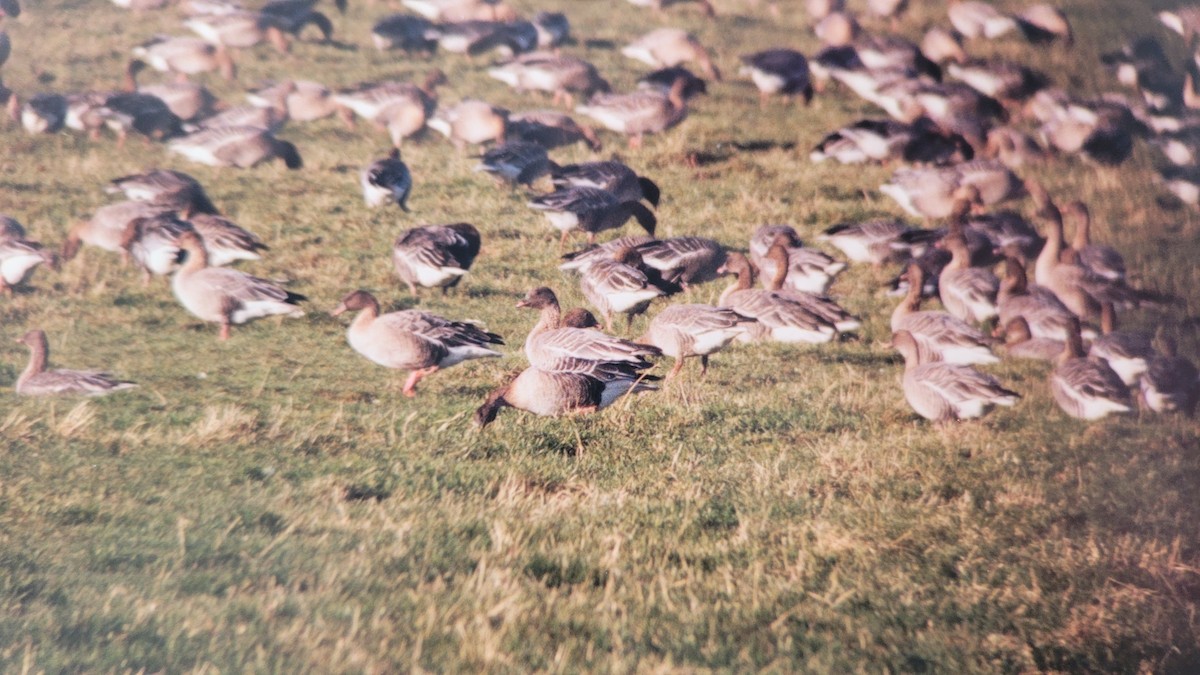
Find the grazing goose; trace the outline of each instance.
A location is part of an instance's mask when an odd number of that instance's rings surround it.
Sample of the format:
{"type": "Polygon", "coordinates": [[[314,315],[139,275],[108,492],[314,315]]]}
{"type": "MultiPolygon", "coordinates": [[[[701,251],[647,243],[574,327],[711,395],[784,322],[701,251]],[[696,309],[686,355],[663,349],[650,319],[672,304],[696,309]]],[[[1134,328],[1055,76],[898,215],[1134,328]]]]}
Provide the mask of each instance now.
{"type": "Polygon", "coordinates": [[[1050,388],[1056,402],[1069,416],[1090,421],[1102,418],[1111,413],[1123,413],[1132,411],[1129,389],[1104,359],[1093,357],[1085,357],[1077,318],[1073,319],[1064,351],[1058,358],[1058,364],[1050,376],[1050,388]]]}
{"type": "Polygon", "coordinates": [[[840,334],[856,330],[861,327],[861,322],[830,298],[818,293],[788,287],[786,280],[791,268],[789,261],[789,247],[792,240],[787,234],[780,234],[763,257],[763,261],[770,261],[775,274],[763,286],[768,290],[773,291],[803,306],[805,310],[835,327],[840,334]]]}
{"type": "Polygon", "coordinates": [[[789,97],[799,94],[806,106],[810,103],[813,95],[813,89],[810,79],[808,61],[804,55],[791,49],[771,49],[742,56],[743,66],[739,72],[741,75],[750,77],[760,92],[760,106],[766,107],[768,98],[774,94],[782,94],[789,97]]]}
{"type": "Polygon", "coordinates": [[[193,177],[183,172],[161,169],[153,169],[143,173],[124,176],[113,179],[104,189],[107,194],[124,194],[126,198],[135,201],[147,202],[155,206],[174,211],[187,220],[196,214],[217,214],[218,210],[208,197],[202,185],[193,177]]]}
{"type": "Polygon", "coordinates": [[[203,86],[187,82],[172,82],[138,85],[137,74],[147,67],[145,62],[139,59],[132,59],[127,66],[123,88],[126,92],[147,94],[163,101],[171,112],[183,121],[193,120],[211,115],[216,108],[217,100],[211,92],[203,86]]]}
{"type": "Polygon", "coordinates": [[[286,108],[265,107],[246,104],[223,109],[218,113],[202,120],[196,126],[198,130],[221,129],[239,127],[254,128],[273,134],[281,130],[288,120],[286,108]]]}
{"type": "Polygon", "coordinates": [[[961,63],[950,63],[945,71],[948,75],[966,84],[986,96],[1002,101],[1020,101],[1028,98],[1044,85],[1045,78],[1028,67],[1003,59],[971,59],[961,63]]]}
{"type": "Polygon", "coordinates": [[[1053,292],[1041,286],[1029,285],[1024,265],[1016,256],[1008,256],[1005,261],[1005,275],[1000,284],[997,297],[997,312],[1000,326],[1008,326],[1017,319],[1024,319],[1026,328],[1034,338],[1053,340],[1060,343],[1065,342],[1073,314],[1058,298],[1053,292]]]}
{"type": "Polygon", "coordinates": [[[169,210],[151,203],[139,201],[125,201],[100,207],[89,219],[80,221],[72,227],[62,247],[61,253],[63,260],[72,260],[84,242],[107,251],[120,253],[123,261],[128,261],[128,251],[123,245],[125,236],[131,223],[140,218],[151,218],[169,210]]]}
{"type": "Polygon", "coordinates": [[[186,80],[187,76],[212,71],[216,71],[227,80],[235,79],[236,71],[232,58],[227,50],[198,38],[182,37],[158,36],[134,48],[132,54],[160,72],[174,73],[180,81],[186,80]]]}
{"type": "Polygon", "coordinates": [[[571,187],[536,197],[527,203],[530,208],[544,212],[551,225],[561,231],[560,251],[571,231],[580,230],[587,233],[588,244],[594,244],[596,234],[605,230],[619,228],[632,216],[648,233],[653,236],[657,220],[653,213],[637,200],[621,201],[609,191],[592,187],[571,187]]]}
{"type": "Polygon", "coordinates": [[[981,417],[996,405],[1012,407],[1020,397],[1018,393],[1006,389],[994,378],[966,365],[923,361],[923,350],[917,338],[906,329],[893,333],[891,345],[905,358],[903,390],[906,401],[923,418],[939,423],[981,417]]]}
{"type": "Polygon", "coordinates": [[[191,223],[180,219],[169,213],[164,213],[149,217],[138,218],[129,223],[122,238],[122,248],[129,252],[129,256],[143,271],[143,284],[149,284],[152,275],[166,276],[178,269],[182,250],[178,243],[179,237],[185,232],[194,232],[191,223]]]}
{"type": "Polygon", "coordinates": [[[450,367],[468,360],[503,355],[490,346],[505,344],[500,336],[483,330],[472,323],[453,321],[414,309],[381,314],[378,300],[367,291],[359,290],[346,295],[331,313],[335,317],[347,311],[358,311],[347,332],[347,339],[352,348],[367,359],[384,367],[410,371],[402,389],[405,396],[415,397],[417,384],[425,377],[441,369],[450,367]]]}
{"type": "Polygon", "coordinates": [[[22,104],[18,95],[14,93],[10,95],[8,104],[9,110],[13,111],[13,118],[19,120],[24,130],[30,134],[47,134],[54,133],[62,129],[66,121],[68,112],[68,99],[62,95],[47,93],[35,95],[22,104]]]}
{"type": "Polygon", "coordinates": [[[559,189],[574,187],[590,187],[610,191],[620,202],[645,200],[657,209],[660,197],[660,190],[657,184],[650,179],[639,175],[628,166],[619,161],[609,160],[553,167],[551,174],[553,185],[559,189]]]}
{"type": "Polygon", "coordinates": [[[295,146],[290,142],[278,139],[265,130],[254,127],[223,127],[203,130],[168,142],[168,149],[192,161],[210,166],[247,168],[263,162],[278,159],[282,160],[289,170],[303,168],[303,162],[295,146]]]}
{"type": "Polygon", "coordinates": [[[572,40],[569,21],[565,14],[558,12],[539,11],[534,15],[532,22],[538,34],[537,47],[544,49],[555,49],[565,44],[572,40]]]}
{"type": "Polygon", "coordinates": [[[425,18],[401,13],[386,16],[375,23],[371,30],[372,42],[376,49],[380,51],[399,49],[409,53],[420,52],[428,54],[435,52],[438,44],[433,23],[425,18]]]}
{"type": "Polygon", "coordinates": [[[413,185],[411,174],[407,166],[400,158],[399,148],[393,148],[387,157],[374,161],[360,172],[360,180],[365,202],[368,207],[377,207],[387,203],[394,203],[405,212],[409,212],[407,201],[413,185]]]}
{"type": "Polygon", "coordinates": [[[175,273],[172,280],[173,293],[185,309],[202,320],[220,324],[219,339],[223,341],[229,338],[232,325],[239,324],[270,315],[303,316],[304,312],[296,306],[307,297],[280,288],[269,281],[227,268],[210,267],[208,253],[199,234],[193,231],[181,233],[176,242],[186,255],[184,262],[175,273]]]}
{"type": "Polygon", "coordinates": [[[589,246],[579,251],[564,254],[560,257],[563,261],[559,266],[559,270],[570,271],[578,271],[598,260],[611,258],[619,251],[627,247],[635,247],[639,245],[658,241],[651,236],[634,234],[621,236],[598,245],[589,246]]]}
{"type": "Polygon", "coordinates": [[[580,374],[604,380],[624,378],[651,367],[648,357],[661,355],[661,350],[653,346],[636,343],[611,336],[597,330],[563,325],[561,309],[556,296],[550,288],[541,287],[530,290],[515,306],[539,311],[539,319],[525,340],[524,351],[532,367],[547,372],[580,374]]]}
{"type": "Polygon", "coordinates": [[[1018,316],[1003,326],[1005,355],[1011,358],[1053,361],[1062,353],[1065,347],[1065,341],[1056,339],[1044,337],[1034,337],[1031,332],[1030,326],[1024,317],[1018,316]]]}
{"type": "MultiPolygon", "coordinates": [[[[280,33],[276,47],[285,52],[289,50],[290,44],[285,34],[298,37],[307,25],[314,25],[321,33],[323,42],[327,44],[332,42],[333,34],[333,26],[331,20],[324,14],[314,9],[317,0],[274,0],[262,6],[260,10],[261,22],[268,34],[280,33]]],[[[344,14],[347,0],[339,0],[335,4],[340,13],[344,14]]]]}
{"type": "Polygon", "coordinates": [[[430,127],[445,136],[461,151],[469,144],[479,145],[490,142],[503,143],[505,139],[508,111],[477,99],[464,99],[454,106],[438,110],[434,117],[427,122],[430,127]]]}
{"type": "Polygon", "coordinates": [[[46,334],[40,330],[31,330],[15,341],[30,347],[30,362],[17,380],[15,390],[17,394],[30,396],[69,395],[76,394],[90,396],[102,395],[137,386],[134,382],[118,380],[105,373],[96,371],[83,371],[60,369],[48,370],[49,350],[46,334]]]}
{"type": "Polygon", "coordinates": [[[685,67],[679,66],[659,69],[642,75],[637,82],[637,89],[657,92],[666,95],[677,80],[684,79],[682,94],[683,100],[687,101],[697,96],[707,94],[707,85],[706,81],[698,77],[685,67]]]}
{"type": "Polygon", "coordinates": [[[242,11],[213,15],[204,15],[194,16],[184,21],[183,25],[207,42],[224,49],[243,49],[252,47],[265,40],[269,40],[281,53],[287,51],[286,40],[278,29],[269,25],[265,16],[257,12],[242,11]]]}
{"type": "Polygon", "coordinates": [[[993,355],[989,346],[991,342],[983,333],[946,312],[920,310],[921,294],[924,283],[924,272],[919,265],[913,263],[908,266],[908,294],[892,313],[890,325],[893,332],[907,331],[913,335],[920,350],[921,362],[941,361],[965,365],[996,363],[1000,360],[993,355]]]}
{"type": "Polygon", "coordinates": [[[660,28],[647,33],[622,48],[621,54],[656,68],[671,67],[694,61],[707,78],[720,81],[721,77],[708,52],[695,37],[680,28],[660,28]]]}
{"type": "Polygon", "coordinates": [[[433,69],[420,85],[398,82],[387,82],[379,84],[363,84],[354,89],[335,93],[332,98],[342,120],[350,128],[354,127],[354,116],[358,115],[387,130],[394,145],[398,147],[402,140],[420,132],[426,125],[437,106],[437,86],[447,81],[442,70],[433,69]]]}
{"type": "Polygon", "coordinates": [[[28,281],[37,267],[44,263],[56,268],[59,260],[53,253],[36,242],[26,240],[22,229],[17,222],[0,215],[0,221],[4,221],[5,228],[0,228],[0,294],[12,294],[14,288],[24,284],[28,281]],[[8,228],[9,222],[17,226],[13,229],[8,228]]]}
{"type": "Polygon", "coordinates": [[[254,106],[277,109],[286,119],[301,122],[313,121],[335,114],[338,105],[334,100],[332,91],[326,86],[314,81],[306,80],[288,80],[277,84],[268,86],[247,94],[247,101],[254,106]]]}
{"type": "Polygon", "coordinates": [[[759,228],[751,238],[749,249],[751,262],[758,268],[765,288],[782,275],[781,288],[819,294],[825,294],[836,276],[846,268],[846,264],[816,250],[804,247],[794,228],[784,225],[766,225],[759,228]],[[775,246],[783,247],[773,257],[767,254],[775,246]],[[781,270],[780,263],[785,263],[786,267],[781,270]]]}
{"type": "Polygon", "coordinates": [[[188,221],[194,231],[199,234],[209,257],[209,264],[214,267],[222,267],[241,260],[260,260],[262,251],[270,250],[256,235],[246,230],[227,218],[214,214],[203,213],[192,216],[188,221]]]}
{"type": "Polygon", "coordinates": [[[688,236],[641,242],[634,245],[645,267],[657,269],[662,278],[671,280],[685,289],[691,284],[702,283],[714,280],[720,276],[717,271],[726,259],[726,252],[722,245],[712,239],[688,236]]]}
{"type": "Polygon", "coordinates": [[[457,223],[446,225],[430,225],[411,229],[397,237],[393,247],[393,261],[397,274],[408,287],[413,297],[417,296],[417,287],[441,288],[443,295],[449,288],[456,287],[469,270],[481,248],[481,235],[473,225],[466,223],[457,223]]]}
{"type": "Polygon", "coordinates": [[[1195,413],[1197,402],[1200,398],[1200,372],[1190,360],[1177,354],[1175,341],[1160,331],[1158,339],[1160,353],[1150,360],[1147,370],[1140,379],[1140,401],[1144,407],[1156,413],[1180,412],[1192,417],[1195,413]]]}
{"type": "Polygon", "coordinates": [[[586,143],[591,150],[598,152],[602,146],[593,128],[580,126],[573,118],[564,113],[548,110],[532,110],[510,115],[506,137],[512,140],[539,144],[548,150],[581,142],[586,143]]]}
{"type": "Polygon", "coordinates": [[[969,323],[981,324],[999,315],[996,306],[1000,280],[988,269],[971,266],[971,254],[965,237],[960,228],[941,240],[938,245],[951,253],[951,259],[939,276],[939,294],[943,305],[950,314],[969,323]]]}
{"type": "Polygon", "coordinates": [[[501,143],[484,152],[479,163],[473,170],[488,173],[502,181],[509,182],[514,186],[523,184],[530,186],[540,178],[550,172],[556,166],[549,158],[546,148],[539,144],[520,141],[501,143]]]}
{"type": "Polygon", "coordinates": [[[767,340],[789,343],[800,342],[814,344],[829,342],[835,337],[837,330],[833,324],[785,294],[754,288],[754,271],[748,260],[741,253],[729,253],[725,264],[719,269],[719,273],[736,275],[736,279],[721,295],[718,305],[730,308],[742,315],[756,319],[759,323],[750,325],[747,331],[737,339],[744,341],[767,340]]]}
{"type": "Polygon", "coordinates": [[[103,106],[97,111],[106,126],[118,135],[118,147],[122,147],[129,132],[135,132],[149,139],[160,141],[179,136],[184,133],[181,119],[174,114],[162,99],[148,94],[136,92],[132,93],[120,92],[105,98],[103,106]]]}
{"type": "Polygon", "coordinates": [[[584,296],[600,311],[606,330],[612,331],[612,314],[623,313],[627,316],[626,329],[630,327],[634,315],[644,313],[653,299],[681,291],[679,285],[666,280],[654,268],[644,269],[641,257],[633,246],[617,250],[611,258],[596,259],[579,270],[581,287],[584,296]]]}
{"type": "Polygon", "coordinates": [[[575,110],[596,120],[607,129],[629,136],[629,147],[634,148],[641,147],[643,136],[648,133],[659,133],[680,123],[687,115],[686,100],[682,97],[687,81],[683,78],[677,78],[666,95],[650,90],[641,90],[625,94],[605,93],[597,94],[585,105],[577,106],[575,110]]]}
{"type": "Polygon", "coordinates": [[[731,309],[702,304],[682,304],[667,306],[652,319],[646,332],[637,342],[652,345],[662,350],[663,354],[675,358],[675,364],[667,375],[668,379],[679,374],[687,357],[699,356],[701,364],[701,378],[707,373],[709,356],[723,349],[746,332],[748,325],[757,322],[752,318],[744,316],[731,309]]]}
{"type": "Polygon", "coordinates": [[[1101,310],[1101,335],[1092,341],[1088,351],[1089,356],[1104,359],[1127,386],[1134,386],[1139,378],[1147,371],[1149,362],[1157,355],[1153,345],[1153,336],[1148,333],[1122,330],[1116,330],[1116,317],[1115,310],[1111,303],[1104,303],[1101,310]]]}
{"type": "Polygon", "coordinates": [[[902,259],[911,255],[911,245],[930,242],[937,236],[935,232],[914,228],[896,219],[874,219],[860,223],[843,223],[832,226],[818,236],[816,240],[827,242],[840,250],[852,262],[872,264],[876,267],[895,259],[902,259]]]}
{"type": "Polygon", "coordinates": [[[558,105],[561,100],[568,109],[574,107],[574,94],[578,93],[586,98],[597,92],[608,92],[611,88],[607,81],[600,76],[594,65],[576,57],[539,52],[522,55],[510,62],[488,70],[489,76],[511,86],[519,92],[534,90],[554,93],[553,105],[558,105]]]}
{"type": "Polygon", "coordinates": [[[1083,202],[1074,201],[1063,207],[1063,216],[1072,216],[1076,223],[1071,247],[1061,253],[1066,262],[1074,261],[1094,274],[1113,281],[1124,281],[1126,274],[1126,268],[1124,260],[1120,253],[1111,247],[1092,244],[1090,235],[1091,227],[1090,211],[1083,202]]]}
{"type": "Polygon", "coordinates": [[[989,4],[976,0],[951,0],[948,9],[948,17],[955,30],[968,39],[985,38],[991,40],[1017,29],[1017,23],[1014,18],[1001,12],[989,4]]]}
{"type": "Polygon", "coordinates": [[[433,28],[430,33],[436,36],[440,47],[450,53],[466,54],[471,57],[497,48],[512,57],[533,50],[537,47],[538,35],[536,27],[531,23],[523,21],[504,23],[488,20],[469,20],[453,23],[443,23],[433,28]]]}
{"type": "Polygon", "coordinates": [[[528,367],[507,384],[491,392],[481,407],[477,409],[472,419],[474,424],[482,428],[493,422],[502,407],[511,407],[542,416],[559,416],[567,414],[586,414],[605,408],[627,394],[641,393],[658,389],[635,371],[602,379],[579,373],[567,372],[548,372],[535,367],[528,367]]]}

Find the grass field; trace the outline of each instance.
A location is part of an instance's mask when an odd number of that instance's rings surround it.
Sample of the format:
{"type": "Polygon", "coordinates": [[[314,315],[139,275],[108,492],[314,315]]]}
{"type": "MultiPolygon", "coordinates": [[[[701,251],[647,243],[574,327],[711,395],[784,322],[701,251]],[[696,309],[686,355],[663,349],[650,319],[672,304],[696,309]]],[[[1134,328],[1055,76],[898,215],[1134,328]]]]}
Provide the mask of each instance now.
{"type": "MultiPolygon", "coordinates": [[[[357,169],[385,151],[386,135],[345,129],[332,119],[283,130],[305,156],[305,169],[217,170],[183,163],[156,146],[0,129],[0,211],[20,218],[35,239],[57,245],[73,222],[108,201],[101,186],[114,177],[156,166],[182,169],[201,179],[219,208],[272,245],[268,257],[244,268],[311,297],[307,317],[241,326],[225,344],[181,308],[161,278],[147,287],[114,256],[89,248],[58,272],[39,270],[29,291],[0,303],[0,670],[7,672],[306,672],[671,670],[933,672],[1200,672],[1199,426],[1192,420],[1132,416],[1089,425],[1066,418],[1048,396],[1046,365],[1004,364],[990,370],[1024,399],[977,422],[937,428],[916,417],[900,395],[901,360],[884,346],[891,303],[880,287],[895,270],[850,269],[832,288],[845,305],[865,318],[861,339],[811,348],[763,344],[717,354],[705,382],[692,369],[659,391],[589,417],[545,420],[509,410],[481,433],[468,420],[487,393],[525,363],[519,347],[537,317],[512,305],[530,286],[550,284],[570,307],[584,303],[574,278],[558,271],[555,234],[519,194],[496,188],[439,137],[430,134],[403,149],[416,181],[411,215],[363,207],[357,169]],[[458,294],[424,296],[419,306],[455,318],[475,318],[506,337],[508,356],[434,374],[414,401],[401,396],[398,377],[355,355],[329,310],[350,289],[370,288],[385,305],[412,306],[389,261],[392,238],[415,223],[471,221],[484,233],[484,251],[458,294]],[[11,341],[33,326],[47,330],[55,365],[107,368],[141,387],[103,400],[24,400],[11,393],[27,352],[11,341]]],[[[843,91],[819,96],[809,110],[776,104],[761,112],[751,84],[734,79],[738,54],[776,45],[815,50],[805,17],[786,2],[780,20],[738,0],[718,0],[716,23],[680,6],[663,16],[614,2],[556,2],[570,14],[582,53],[620,89],[631,87],[640,70],[610,47],[659,24],[686,26],[714,48],[729,81],[713,85],[681,126],[632,152],[610,135],[603,156],[614,151],[663,186],[660,235],[697,234],[740,248],[761,223],[793,223],[807,240],[834,222],[900,211],[876,191],[889,169],[809,164],[806,152],[827,130],[872,110],[843,91]],[[696,169],[681,161],[696,150],[713,159],[696,169]]],[[[1180,297],[1167,312],[1129,314],[1128,327],[1167,324],[1193,360],[1198,352],[1200,219],[1153,183],[1154,153],[1143,144],[1120,169],[1097,168],[1068,157],[1022,172],[1092,204],[1098,238],[1123,250],[1137,282],[1180,297]]],[[[130,47],[156,32],[182,33],[175,10],[133,16],[99,0],[42,0],[6,26],[15,47],[3,81],[19,93],[114,87],[130,47]]],[[[369,26],[389,8],[353,0],[346,16],[334,17],[340,47],[301,42],[288,57],[262,48],[239,56],[240,83],[207,82],[224,98],[238,102],[241,86],[292,72],[336,86],[385,77],[416,79],[435,64],[449,74],[444,104],[471,94],[518,110],[550,103],[523,99],[455,54],[414,61],[368,48],[369,26]]],[[[1083,96],[1116,89],[1095,58],[1127,36],[1166,33],[1152,21],[1160,2],[1071,0],[1063,5],[1080,35],[1074,50],[1034,48],[1015,39],[970,49],[1021,59],[1083,96]]],[[[928,3],[902,22],[910,38],[944,15],[942,3],[928,3]]],[[[720,283],[694,288],[690,302],[715,302],[720,283]]],[[[560,162],[590,157],[575,147],[553,153],[560,162]]]]}

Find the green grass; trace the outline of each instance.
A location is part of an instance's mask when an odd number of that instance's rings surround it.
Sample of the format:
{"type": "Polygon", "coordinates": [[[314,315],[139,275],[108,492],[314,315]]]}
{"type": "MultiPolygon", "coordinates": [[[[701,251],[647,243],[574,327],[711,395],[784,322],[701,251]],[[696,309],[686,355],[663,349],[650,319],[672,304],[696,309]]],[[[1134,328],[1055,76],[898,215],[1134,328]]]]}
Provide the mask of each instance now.
{"type": "MultiPolygon", "coordinates": [[[[1089,425],[1065,418],[1048,397],[1045,366],[1004,364],[992,370],[1025,399],[978,422],[935,428],[917,418],[900,397],[900,360],[883,346],[890,300],[879,289],[892,270],[851,269],[833,291],[866,321],[861,340],[810,348],[755,344],[718,354],[706,382],[690,368],[662,391],[585,418],[541,419],[508,410],[482,434],[468,420],[487,392],[524,365],[519,346],[536,317],[512,305],[532,285],[552,284],[568,307],[584,303],[575,280],[557,270],[555,234],[518,194],[495,188],[439,137],[429,136],[404,147],[417,182],[410,216],[363,207],[356,170],[383,151],[386,136],[325,121],[284,130],[305,156],[306,169],[217,170],[183,164],[159,147],[0,130],[0,206],[44,242],[60,242],[71,223],[107,201],[100,188],[108,179],[152,166],[178,167],[200,178],[219,207],[273,246],[263,262],[242,267],[312,297],[306,318],[241,326],[227,344],[181,309],[161,278],[147,287],[112,256],[89,248],[60,272],[38,271],[33,291],[0,301],[0,577],[0,671],[314,672],[663,670],[968,672],[1045,671],[1200,671],[1197,631],[1200,428],[1186,419],[1129,417],[1089,425]],[[397,376],[360,359],[344,342],[345,324],[325,314],[350,289],[371,288],[386,305],[411,306],[388,261],[394,235],[416,223],[473,221],[485,235],[484,252],[458,294],[423,296],[419,306],[451,317],[480,319],[509,340],[509,357],[468,364],[427,378],[416,401],[401,396],[397,376]],[[27,354],[10,340],[33,326],[48,331],[54,364],[105,368],[142,384],[138,390],[99,400],[22,400],[10,392],[27,354]]],[[[807,239],[836,221],[898,212],[876,189],[888,169],[809,164],[806,151],[824,132],[871,109],[842,92],[818,97],[811,110],[774,105],[762,112],[748,82],[716,84],[679,128],[631,152],[610,135],[607,146],[663,185],[662,235],[702,234],[739,248],[760,223],[792,222],[807,239]],[[680,161],[694,150],[718,159],[695,170],[680,161]],[[795,145],[750,152],[733,148],[752,140],[795,145]]],[[[1196,355],[1198,216],[1173,204],[1153,182],[1153,154],[1143,145],[1121,169],[1094,168],[1069,157],[1022,173],[1043,177],[1053,193],[1090,202],[1099,238],[1124,250],[1137,281],[1180,297],[1169,312],[1127,316],[1129,326],[1169,325],[1193,359],[1196,355]]],[[[19,92],[114,86],[130,46],[156,32],[182,32],[172,11],[133,16],[100,1],[45,0],[7,27],[15,47],[4,81],[19,92]]],[[[239,57],[242,84],[294,72],[337,86],[382,77],[415,78],[435,64],[451,76],[444,103],[470,94],[517,109],[534,106],[453,54],[415,61],[366,48],[369,25],[388,9],[359,2],[335,21],[342,50],[305,42],[284,58],[264,48],[239,57]]],[[[565,3],[580,38],[617,41],[659,24],[685,25],[715,47],[723,72],[736,74],[736,55],[773,44],[815,50],[803,17],[788,9],[778,23],[738,0],[719,1],[716,24],[680,7],[664,17],[614,3],[565,3]]],[[[1074,0],[1065,4],[1081,38],[1075,50],[1040,50],[1015,41],[976,47],[1031,62],[1082,96],[1114,89],[1094,58],[1126,36],[1162,32],[1145,3],[1074,0]]],[[[638,69],[609,48],[579,45],[574,51],[594,60],[619,89],[631,86],[638,69]]],[[[910,37],[943,15],[940,4],[915,10],[902,27],[910,37]]],[[[694,289],[691,301],[715,301],[720,283],[694,289]]],[[[238,87],[212,81],[220,96],[236,102],[238,87]]],[[[558,161],[587,159],[584,149],[555,151],[558,161]]]]}

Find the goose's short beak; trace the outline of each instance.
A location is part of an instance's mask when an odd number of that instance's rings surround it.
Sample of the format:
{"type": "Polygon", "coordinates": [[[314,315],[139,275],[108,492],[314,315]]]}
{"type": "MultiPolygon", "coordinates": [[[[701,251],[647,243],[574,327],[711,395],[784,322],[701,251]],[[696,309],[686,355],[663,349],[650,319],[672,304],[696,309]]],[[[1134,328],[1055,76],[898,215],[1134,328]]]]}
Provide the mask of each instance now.
{"type": "Polygon", "coordinates": [[[725,275],[729,273],[728,268],[724,264],[717,268],[715,273],[719,275],[725,275]]]}
{"type": "Polygon", "coordinates": [[[527,300],[526,299],[522,299],[517,302],[515,306],[518,308],[525,308],[530,306],[527,300]]]}
{"type": "Polygon", "coordinates": [[[329,312],[332,317],[336,317],[347,311],[347,306],[343,303],[339,303],[334,309],[329,312]]]}

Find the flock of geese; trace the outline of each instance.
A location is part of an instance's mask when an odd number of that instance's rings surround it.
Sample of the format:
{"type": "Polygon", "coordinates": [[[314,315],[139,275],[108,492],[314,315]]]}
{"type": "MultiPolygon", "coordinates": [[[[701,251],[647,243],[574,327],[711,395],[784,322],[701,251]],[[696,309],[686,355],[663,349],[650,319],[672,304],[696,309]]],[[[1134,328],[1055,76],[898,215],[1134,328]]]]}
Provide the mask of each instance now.
{"type": "MultiPolygon", "coordinates": [[[[1060,204],[1035,180],[1022,180],[1013,171],[1071,153],[1107,166],[1123,163],[1140,137],[1161,149],[1173,166],[1163,172],[1166,185],[1188,203],[1199,201],[1200,101],[1194,87],[1200,52],[1178,73],[1153,38],[1143,38],[1103,57],[1106,67],[1141,95],[1078,99],[1027,64],[968,55],[971,43],[1017,34],[1042,49],[1068,48],[1075,38],[1064,14],[1039,4],[1013,16],[976,0],[950,0],[946,25],[932,26],[918,45],[884,31],[867,32],[841,0],[806,0],[821,50],[808,56],[784,46],[741,56],[738,74],[754,83],[764,107],[776,96],[808,105],[814,96],[857,94],[886,115],[851,122],[822,138],[807,157],[813,162],[901,164],[880,191],[926,227],[890,217],[831,226],[818,239],[845,257],[843,261],[810,246],[788,225],[764,225],[751,234],[746,255],[699,235],[655,239],[660,185],[617,159],[560,166],[548,153],[567,144],[602,147],[597,130],[576,121],[570,110],[627,139],[633,149],[684,121],[694,100],[722,79],[717,54],[682,29],[658,28],[622,47],[621,54],[652,67],[631,92],[616,92],[593,64],[568,53],[572,25],[562,13],[540,12],[529,20],[494,0],[401,0],[411,12],[381,17],[369,38],[376,49],[503,56],[486,74],[522,92],[545,91],[564,109],[512,112],[471,97],[445,106],[436,92],[446,76],[435,68],[420,82],[373,82],[338,91],[308,80],[288,80],[251,92],[243,106],[223,104],[190,78],[208,72],[235,79],[238,52],[265,42],[281,52],[310,24],[331,42],[334,23],[309,0],[272,0],[255,11],[234,0],[177,0],[192,36],[158,36],[133,47],[121,90],[23,95],[0,86],[12,116],[30,135],[75,130],[99,139],[107,128],[122,142],[130,132],[158,142],[183,159],[212,166],[245,168],[276,158],[294,170],[304,167],[298,147],[274,135],[285,124],[336,115],[351,129],[362,119],[388,136],[395,149],[359,174],[366,205],[405,210],[414,181],[398,150],[407,138],[431,128],[461,149],[484,145],[476,169],[529,194],[528,204],[561,233],[560,251],[575,232],[586,236],[587,248],[563,256],[562,269],[577,272],[583,294],[597,311],[563,310],[551,288],[532,288],[516,305],[538,313],[523,349],[530,366],[488,396],[473,418],[485,426],[506,406],[544,415],[591,412],[627,395],[657,389],[653,358],[673,357],[672,378],[694,357],[706,373],[710,357],[736,341],[823,344],[855,332],[864,322],[829,294],[847,264],[901,265],[890,344],[904,359],[903,396],[919,415],[938,422],[979,417],[996,406],[1013,406],[1021,396],[978,367],[1014,357],[1054,361],[1049,390],[1068,416],[1090,420],[1135,409],[1193,414],[1200,391],[1200,375],[1164,332],[1156,336],[1116,329],[1116,313],[1135,306],[1168,305],[1172,299],[1129,285],[1123,259],[1115,249],[1091,242],[1091,215],[1083,202],[1060,204]],[[636,340],[613,336],[615,315],[626,315],[625,330],[654,303],[725,276],[734,278],[715,305],[675,302],[659,309],[636,340]],[[597,244],[597,236],[632,219],[645,231],[597,244]],[[1034,222],[998,205],[1025,197],[1036,206],[1034,222]],[[169,74],[168,82],[138,83],[146,68],[169,74]],[[943,310],[921,309],[929,297],[939,298],[943,310]]],[[[0,291],[24,284],[40,264],[56,268],[74,258],[84,244],[118,254],[151,276],[168,274],[178,303],[229,339],[232,327],[269,315],[300,316],[303,296],[231,267],[269,251],[260,238],[222,215],[199,182],[177,169],[157,169],[112,180],[105,190],[126,200],[104,205],[72,228],[57,253],[29,239],[16,217],[0,216],[0,291]]],[[[409,372],[402,393],[413,397],[422,378],[465,361],[501,355],[502,338],[478,325],[412,309],[381,314],[379,299],[360,289],[345,295],[332,314],[355,313],[346,334],[351,348],[378,365],[409,372]]],[[[415,297],[423,289],[452,289],[466,278],[486,235],[466,222],[410,228],[394,241],[395,273],[415,297]]],[[[20,338],[32,355],[15,388],[20,395],[103,394],[135,386],[101,372],[47,369],[47,336],[33,329],[20,338]]],[[[1200,26],[1200,11],[1191,7],[1159,16],[1191,46],[1200,26]]],[[[869,0],[870,20],[902,21],[908,0],[869,0]]],[[[168,0],[113,0],[137,12],[162,9],[168,0]]],[[[19,16],[18,0],[0,0],[0,15],[19,16]]],[[[8,35],[0,30],[0,66],[12,50],[8,35]]],[[[669,0],[629,0],[663,13],[669,0]]],[[[698,10],[720,22],[711,3],[700,0],[698,10]]]]}

